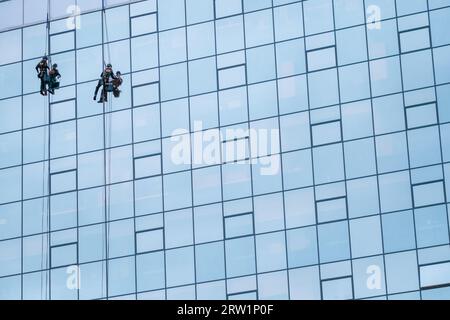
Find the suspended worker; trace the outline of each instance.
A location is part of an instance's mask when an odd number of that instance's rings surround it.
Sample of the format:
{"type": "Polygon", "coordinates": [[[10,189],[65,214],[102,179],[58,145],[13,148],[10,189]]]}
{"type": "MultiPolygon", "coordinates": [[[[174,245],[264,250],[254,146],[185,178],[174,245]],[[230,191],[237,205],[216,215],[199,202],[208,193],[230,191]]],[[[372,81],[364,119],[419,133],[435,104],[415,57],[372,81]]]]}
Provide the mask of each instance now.
{"type": "Polygon", "coordinates": [[[107,102],[107,92],[109,92],[113,91],[113,85],[111,79],[116,80],[117,79],[113,71],[112,66],[111,64],[107,64],[106,67],[100,76],[100,78],[96,87],[93,99],[96,100],[99,89],[103,86],[100,100],[97,102],[100,103],[107,102]]]}
{"type": "Polygon", "coordinates": [[[118,88],[122,85],[123,81],[123,80],[121,76],[121,72],[119,71],[117,71],[115,75],[116,77],[116,79],[113,79],[112,83],[113,85],[113,94],[116,98],[120,97],[121,90],[118,88]]]}
{"type": "Polygon", "coordinates": [[[50,68],[49,74],[48,91],[52,94],[56,93],[55,92],[54,90],[59,88],[59,80],[61,77],[60,72],[59,74],[58,66],[57,64],[53,64],[51,70],[50,68]]]}
{"type": "Polygon", "coordinates": [[[49,68],[48,63],[48,57],[44,56],[41,61],[37,64],[36,69],[38,73],[38,77],[41,81],[40,90],[40,94],[44,96],[48,95],[47,94],[46,84],[48,81],[48,72],[49,68]]]}

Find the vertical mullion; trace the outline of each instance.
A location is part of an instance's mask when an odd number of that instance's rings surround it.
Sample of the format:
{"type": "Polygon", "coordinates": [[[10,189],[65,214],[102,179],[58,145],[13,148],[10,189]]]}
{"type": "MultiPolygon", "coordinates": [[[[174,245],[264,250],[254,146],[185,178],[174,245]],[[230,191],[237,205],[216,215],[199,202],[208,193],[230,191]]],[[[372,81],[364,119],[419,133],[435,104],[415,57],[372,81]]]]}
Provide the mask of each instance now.
{"type": "MultiPolygon", "coordinates": [[[[431,20],[429,0],[427,0],[428,20],[429,26],[430,48],[430,52],[432,60],[434,92],[435,96],[436,104],[436,108],[437,126],[439,134],[439,141],[441,161],[442,172],[442,176],[444,180],[443,183],[443,187],[444,199],[447,216],[447,222],[448,228],[449,238],[450,240],[450,221],[449,208],[447,196],[447,192],[446,191],[449,186],[446,186],[445,181],[445,175],[443,150],[442,137],[441,125],[440,121],[438,105],[438,97],[436,76],[435,67],[435,63],[433,43],[432,39],[431,26],[431,20]]],[[[419,273],[420,275],[420,270],[419,273]]]]}
{"type": "Polygon", "coordinates": [[[342,121],[342,103],[340,83],[339,66],[339,62],[337,58],[336,33],[336,16],[335,12],[334,1],[331,2],[332,7],[333,17],[333,35],[335,46],[335,50],[334,50],[336,65],[337,86],[338,94],[339,114],[341,122],[340,131],[341,139],[340,143],[341,145],[343,166],[344,184],[346,199],[346,216],[348,232],[348,244],[350,256],[349,260],[350,264],[351,276],[352,298],[355,298],[354,278],[353,267],[353,255],[351,241],[351,236],[350,221],[348,213],[348,193],[346,179],[347,179],[345,157],[344,138],[343,134],[342,121]]]}
{"type": "MultiPolygon", "coordinates": [[[[24,57],[23,38],[23,28],[21,28],[21,72],[22,77],[21,78],[21,300],[25,299],[23,295],[24,287],[24,262],[23,264],[24,258],[24,252],[23,248],[24,242],[24,212],[23,208],[24,204],[24,181],[23,177],[24,171],[24,150],[23,127],[23,101],[24,89],[23,80],[23,69],[24,71],[23,64],[24,57]]],[[[22,22],[23,24],[24,12],[24,4],[22,0],[22,22]]]]}
{"type": "MultiPolygon", "coordinates": [[[[313,148],[314,150],[313,140],[313,136],[311,124],[310,101],[309,89],[308,62],[307,55],[305,55],[306,65],[306,71],[305,75],[306,87],[307,98],[308,110],[305,112],[308,112],[309,129],[310,137],[310,152],[312,168],[312,188],[314,200],[314,204],[316,204],[317,195],[316,195],[314,163],[314,155],[313,148]]],[[[323,292],[321,282],[320,256],[319,237],[319,231],[317,217],[315,222],[316,242],[316,246],[318,263],[317,265],[319,280],[319,284],[320,296],[323,301],[323,292]]],[[[302,18],[303,36],[303,40],[304,50],[306,50],[306,26],[305,21],[304,2],[302,2],[302,18]]],[[[315,211],[315,218],[317,215],[315,211]]]]}
{"type": "MultiPolygon", "coordinates": [[[[76,212],[77,244],[76,250],[77,254],[76,261],[77,271],[76,276],[77,274],[77,287],[76,285],[77,291],[77,300],[81,299],[80,298],[80,260],[79,256],[80,256],[79,252],[80,248],[79,243],[79,195],[78,187],[79,189],[78,172],[79,161],[78,156],[78,123],[77,118],[78,114],[77,111],[78,101],[77,97],[78,85],[77,86],[78,80],[78,69],[76,68],[77,64],[77,58],[78,54],[77,45],[77,29],[78,27],[77,22],[78,20],[75,16],[75,29],[73,32],[74,37],[75,65],[75,102],[74,100],[75,106],[75,125],[76,147],[76,153],[75,157],[76,163],[76,212]]],[[[76,4],[79,2],[76,0],[76,4]]]]}
{"type": "MultiPolygon", "coordinates": [[[[135,202],[136,196],[135,185],[135,181],[133,181],[133,212],[134,230],[133,234],[134,238],[134,260],[135,266],[134,264],[135,278],[135,299],[138,300],[138,284],[137,255],[136,229],[136,206],[135,202]]],[[[131,125],[131,136],[132,150],[133,164],[132,162],[133,170],[133,180],[135,180],[135,163],[134,159],[135,155],[134,127],[134,120],[133,91],[134,90],[130,89],[131,103],[130,117],[131,125]]],[[[131,6],[132,5],[128,4],[128,12],[129,34],[129,39],[127,40],[129,45],[129,51],[130,73],[130,82],[132,83],[133,74],[131,71],[132,66],[131,43],[132,28],[131,17],[131,6]]]]}
{"type": "MultiPolygon", "coordinates": [[[[163,132],[162,119],[161,96],[161,83],[160,85],[161,72],[160,68],[161,68],[160,48],[159,15],[159,1],[156,1],[156,9],[157,13],[156,17],[157,21],[157,26],[156,30],[157,36],[157,48],[158,62],[157,66],[158,70],[158,101],[159,111],[160,133],[160,138],[159,136],[160,144],[160,149],[162,153],[163,147],[163,132]]],[[[166,245],[165,218],[165,208],[164,185],[164,177],[165,177],[163,169],[163,159],[162,155],[160,160],[161,170],[161,188],[162,208],[163,230],[163,242],[164,264],[164,286],[165,298],[167,301],[167,267],[166,248],[165,243],[166,245]]]]}
{"type": "MultiPolygon", "coordinates": [[[[104,243],[102,246],[102,259],[105,265],[102,264],[102,282],[101,284],[102,296],[105,289],[105,294],[104,299],[108,300],[109,279],[108,270],[109,272],[108,261],[108,245],[109,247],[108,238],[109,238],[108,231],[108,204],[108,194],[111,190],[108,190],[108,182],[109,184],[107,173],[108,168],[107,167],[108,163],[107,162],[108,151],[111,152],[108,148],[106,141],[107,141],[107,117],[106,112],[105,103],[103,103],[103,130],[104,162],[104,188],[103,192],[104,196],[104,223],[103,227],[104,239],[104,243]]],[[[102,69],[105,59],[105,54],[104,50],[105,40],[105,32],[104,28],[106,11],[105,13],[105,0],[102,0],[102,12],[101,16],[102,30],[101,28],[102,36],[102,69]]]]}
{"type": "MultiPolygon", "coordinates": [[[[277,60],[276,40],[275,25],[275,20],[274,16],[275,14],[274,5],[274,1],[272,0],[272,6],[271,10],[272,20],[272,28],[273,44],[275,64],[275,80],[277,103],[277,108],[278,116],[277,114],[278,134],[279,151],[280,163],[280,167],[279,167],[281,179],[281,189],[282,187],[281,195],[283,203],[282,203],[284,231],[285,245],[286,276],[287,282],[287,289],[288,299],[290,299],[290,286],[289,265],[288,246],[287,233],[286,216],[285,211],[284,190],[284,186],[283,161],[281,133],[281,115],[279,101],[278,71],[277,60]]],[[[302,8],[303,11],[303,5],[302,8]]]]}
{"type": "MultiPolygon", "coordinates": [[[[370,103],[372,122],[372,134],[374,150],[375,162],[376,175],[377,191],[377,195],[379,211],[379,217],[381,232],[382,253],[383,267],[384,275],[385,293],[386,298],[388,293],[386,265],[385,258],[385,247],[383,233],[383,225],[382,212],[380,191],[379,176],[379,168],[377,156],[376,134],[375,131],[375,123],[373,107],[373,95],[371,75],[370,60],[369,44],[368,35],[368,26],[366,16],[365,19],[366,24],[364,25],[365,35],[366,55],[367,63],[368,75],[370,99],[370,103]]],[[[363,1],[364,11],[366,7],[366,0],[363,1]]],[[[380,20],[379,23],[383,23],[380,20]]]]}
{"type": "MultiPolygon", "coordinates": [[[[254,191],[253,170],[252,151],[249,147],[249,160],[250,178],[251,190],[252,212],[253,210],[252,219],[253,237],[254,251],[255,269],[256,291],[257,299],[259,299],[258,269],[257,255],[256,234],[255,223],[254,206],[254,191]]],[[[245,56],[245,71],[246,81],[244,86],[246,90],[247,117],[246,124],[248,130],[250,133],[250,116],[249,105],[248,82],[248,60],[246,38],[245,25],[244,4],[244,0],[241,0],[241,8],[243,35],[244,48],[243,48],[245,56]]]]}
{"type": "MultiPolygon", "coordinates": [[[[220,140],[219,156],[220,162],[220,170],[221,192],[221,209],[222,217],[221,215],[222,229],[223,254],[224,256],[224,273],[225,296],[228,301],[228,292],[227,269],[226,241],[226,236],[224,209],[224,196],[223,173],[223,164],[221,159],[223,158],[222,151],[222,144],[220,140]]],[[[217,129],[220,135],[221,121],[219,103],[219,90],[220,92],[219,76],[217,70],[217,58],[218,54],[217,45],[217,22],[216,17],[215,6],[213,6],[214,32],[214,50],[216,66],[216,86],[217,90],[215,94],[216,98],[217,112],[217,120],[218,122],[217,129]]]]}
{"type": "MultiPolygon", "coordinates": [[[[415,247],[414,249],[416,257],[417,272],[419,284],[419,288],[418,289],[420,298],[422,301],[422,291],[420,290],[420,286],[421,278],[419,269],[418,264],[419,259],[418,254],[418,246],[416,220],[416,212],[414,202],[414,196],[411,184],[412,180],[411,167],[410,151],[409,144],[409,131],[407,127],[407,117],[405,105],[406,103],[405,94],[405,90],[403,77],[402,54],[401,49],[400,36],[398,32],[399,28],[399,24],[398,19],[399,19],[397,7],[397,0],[394,0],[395,10],[395,16],[397,37],[399,54],[398,55],[398,59],[400,71],[401,85],[403,108],[403,112],[405,124],[406,146],[407,149],[408,167],[409,182],[411,199],[411,207],[414,227],[415,247]]],[[[396,171],[397,173],[402,171],[396,171]]],[[[385,289],[388,290],[388,288],[385,289]]]]}
{"type": "MultiPolygon", "coordinates": [[[[191,208],[192,230],[193,248],[194,274],[194,286],[195,298],[197,301],[197,279],[196,256],[195,228],[194,203],[194,194],[193,171],[193,155],[196,151],[190,147],[191,150],[190,155],[190,163],[191,197],[191,208]]],[[[187,17],[187,2],[188,1],[184,0],[185,22],[184,24],[185,40],[186,66],[187,70],[187,93],[188,97],[187,100],[188,106],[189,136],[189,140],[192,145],[193,130],[191,120],[190,88],[189,59],[188,47],[189,45],[187,33],[187,24],[188,26],[187,17]]]]}

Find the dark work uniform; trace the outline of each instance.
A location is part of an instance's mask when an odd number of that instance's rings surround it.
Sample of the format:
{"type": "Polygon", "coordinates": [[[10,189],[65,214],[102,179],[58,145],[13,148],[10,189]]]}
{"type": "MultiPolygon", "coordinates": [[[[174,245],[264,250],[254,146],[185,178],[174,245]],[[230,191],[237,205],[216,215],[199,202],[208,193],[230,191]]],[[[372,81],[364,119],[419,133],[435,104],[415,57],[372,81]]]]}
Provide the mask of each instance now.
{"type": "Polygon", "coordinates": [[[49,68],[47,60],[42,59],[36,66],[36,70],[38,73],[38,77],[41,81],[40,92],[42,95],[47,95],[46,84],[48,81],[48,75],[47,70],[48,72],[49,68]]]}
{"type": "Polygon", "coordinates": [[[103,102],[107,102],[107,88],[110,83],[110,79],[116,80],[117,78],[114,74],[112,68],[107,67],[102,73],[100,76],[100,80],[99,80],[95,90],[94,97],[94,101],[96,98],[99,90],[101,86],[103,86],[101,96],[101,100],[100,98],[99,103],[103,102]]]}
{"type": "Polygon", "coordinates": [[[56,68],[52,68],[49,73],[49,89],[48,91],[52,94],[54,94],[54,89],[56,88],[57,84],[57,79],[61,78],[61,76],[58,69],[56,68]]]}
{"type": "Polygon", "coordinates": [[[116,74],[116,79],[113,79],[112,84],[113,82],[113,94],[116,98],[120,96],[121,89],[120,91],[119,87],[122,85],[123,81],[123,80],[120,75],[116,74]]]}

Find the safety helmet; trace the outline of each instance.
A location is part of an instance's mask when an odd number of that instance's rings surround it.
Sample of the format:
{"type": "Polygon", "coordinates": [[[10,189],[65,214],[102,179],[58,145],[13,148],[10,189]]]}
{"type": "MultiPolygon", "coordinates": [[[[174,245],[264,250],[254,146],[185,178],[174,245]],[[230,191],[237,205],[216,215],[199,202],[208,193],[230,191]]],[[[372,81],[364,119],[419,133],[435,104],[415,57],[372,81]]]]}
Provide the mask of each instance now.
{"type": "Polygon", "coordinates": [[[106,67],[108,68],[112,68],[112,66],[109,62],[106,67]]]}
{"type": "Polygon", "coordinates": [[[58,66],[56,63],[51,66],[56,69],[58,66]]]}
{"type": "Polygon", "coordinates": [[[43,56],[42,60],[48,60],[48,57],[47,56],[43,56]]]}

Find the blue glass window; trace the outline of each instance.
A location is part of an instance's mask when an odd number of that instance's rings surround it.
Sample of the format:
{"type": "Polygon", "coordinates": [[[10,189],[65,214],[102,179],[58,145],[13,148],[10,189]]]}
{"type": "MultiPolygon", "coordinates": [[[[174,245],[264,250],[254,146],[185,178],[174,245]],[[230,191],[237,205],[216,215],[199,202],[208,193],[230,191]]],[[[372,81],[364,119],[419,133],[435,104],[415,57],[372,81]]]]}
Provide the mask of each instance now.
{"type": "Polygon", "coordinates": [[[168,212],[164,214],[165,247],[170,248],[191,245],[193,241],[193,229],[192,212],[191,208],[186,210],[168,212]]]}
{"type": "Polygon", "coordinates": [[[21,164],[22,150],[21,146],[22,142],[21,139],[22,139],[20,131],[15,133],[7,134],[0,135],[0,168],[8,167],[21,164]]]}
{"type": "Polygon", "coordinates": [[[412,206],[410,181],[408,173],[406,171],[389,174],[379,176],[379,184],[380,192],[381,208],[382,212],[387,212],[408,209],[412,206]]]}
{"type": "Polygon", "coordinates": [[[315,205],[314,198],[314,192],[312,188],[302,189],[297,190],[289,191],[285,193],[285,205],[286,227],[289,228],[311,225],[316,223],[315,205]]]}
{"type": "Polygon", "coordinates": [[[164,252],[157,252],[137,256],[137,280],[138,286],[137,290],[141,291],[158,289],[164,287],[165,279],[164,252]]]}
{"type": "Polygon", "coordinates": [[[20,129],[22,126],[21,122],[22,114],[21,102],[21,98],[14,98],[12,99],[0,100],[0,133],[12,131],[20,129]]]}
{"type": "Polygon", "coordinates": [[[313,178],[312,163],[311,154],[310,150],[300,150],[302,151],[291,152],[283,154],[283,180],[285,189],[289,189],[309,186],[313,184],[313,178]]]}
{"type": "Polygon", "coordinates": [[[221,241],[208,244],[196,246],[195,254],[196,256],[196,265],[197,281],[199,282],[210,281],[224,278],[225,274],[224,247],[224,243],[221,241]]]}
{"type": "Polygon", "coordinates": [[[317,233],[316,227],[308,227],[306,228],[289,230],[287,233],[287,244],[288,254],[289,268],[299,267],[304,266],[316,264],[318,263],[317,233]]]}
{"type": "Polygon", "coordinates": [[[283,201],[282,194],[278,193],[279,194],[275,194],[257,197],[254,200],[254,209],[255,229],[256,233],[268,232],[271,231],[280,230],[284,228],[284,222],[283,201]]]}
{"type": "Polygon", "coordinates": [[[221,201],[221,176],[220,167],[215,166],[193,171],[194,205],[199,205],[221,201]]]}
{"type": "Polygon", "coordinates": [[[21,207],[22,207],[21,203],[11,203],[13,204],[4,205],[0,206],[0,221],[3,221],[0,225],[0,238],[1,240],[15,237],[20,236],[21,232],[22,219],[21,214],[21,207]]]}
{"type": "Polygon", "coordinates": [[[319,71],[312,73],[308,73],[309,95],[311,108],[315,108],[337,104],[339,100],[338,81],[337,73],[336,69],[328,69],[330,70],[319,71]],[[326,90],[327,94],[324,94],[324,90],[326,90]]]}
{"type": "Polygon", "coordinates": [[[368,177],[370,178],[365,178],[347,181],[347,188],[348,208],[350,217],[358,217],[378,213],[379,211],[378,196],[377,181],[376,177],[368,177]]]}
{"type": "Polygon", "coordinates": [[[333,29],[333,2],[326,0],[316,0],[318,1],[305,2],[304,5],[305,27],[305,31],[306,35],[319,33],[327,31],[333,29]],[[320,17],[320,19],[317,18],[320,17]]]}
{"type": "Polygon", "coordinates": [[[208,0],[186,0],[186,5],[187,23],[192,24],[204,21],[214,19],[214,3],[208,0]]]}
{"type": "Polygon", "coordinates": [[[159,39],[160,61],[161,65],[171,64],[174,63],[181,62],[186,60],[186,32],[185,28],[181,28],[172,30],[159,33],[159,39]]]}
{"type": "Polygon", "coordinates": [[[304,73],[306,72],[305,52],[304,43],[302,40],[296,40],[298,39],[277,43],[276,47],[277,69],[277,73],[278,77],[282,77],[304,73]]]}
{"type": "Polygon", "coordinates": [[[207,58],[205,59],[197,60],[189,62],[189,91],[191,95],[195,95],[208,92],[215,91],[217,90],[217,78],[216,63],[215,58],[207,58]]]}
{"type": "Polygon", "coordinates": [[[221,19],[216,21],[216,28],[217,50],[218,54],[236,50],[243,49],[244,45],[243,16],[236,16],[228,18],[221,19]]]}
{"type": "Polygon", "coordinates": [[[208,206],[198,207],[194,209],[194,217],[195,243],[199,243],[223,239],[223,225],[222,206],[218,204],[208,206]]]}
{"type": "Polygon", "coordinates": [[[352,257],[359,258],[357,257],[369,256],[383,253],[382,252],[382,246],[381,225],[379,216],[370,217],[353,220],[350,221],[350,235],[352,247],[352,257]]]}
{"type": "Polygon", "coordinates": [[[371,175],[376,173],[375,153],[374,148],[374,139],[362,139],[364,140],[359,140],[348,142],[344,144],[345,161],[346,171],[346,175],[348,179],[371,175]]]}
{"type": "Polygon", "coordinates": [[[273,45],[269,45],[267,46],[259,47],[252,49],[247,50],[247,68],[248,82],[251,83],[274,79],[276,74],[274,61],[275,51],[273,45]]]}
{"type": "Polygon", "coordinates": [[[350,26],[357,25],[364,23],[364,5],[358,1],[350,0],[339,0],[334,3],[335,25],[336,28],[342,28],[350,26]]]}
{"type": "Polygon", "coordinates": [[[135,291],[135,257],[124,257],[124,258],[109,260],[108,263],[108,278],[112,280],[110,280],[108,286],[108,295],[112,296],[131,293],[135,291]]]}
{"type": "Polygon", "coordinates": [[[187,173],[180,173],[168,175],[164,175],[164,187],[165,209],[170,210],[186,207],[192,206],[191,189],[191,176],[189,172],[187,173]]]}
{"type": "Polygon", "coordinates": [[[406,252],[387,255],[385,255],[386,270],[387,286],[388,293],[394,293],[417,290],[419,287],[416,252],[414,251],[410,251],[406,252]]]}
{"type": "MultiPolygon", "coordinates": [[[[363,61],[367,59],[367,51],[365,29],[364,27],[355,27],[351,28],[340,30],[336,32],[337,54],[337,58],[340,65],[344,65],[363,61]]],[[[356,3],[355,1],[352,2],[356,3]]]]}
{"type": "MultiPolygon", "coordinates": [[[[8,169],[0,170],[0,203],[5,203],[20,200],[21,196],[22,178],[22,173],[20,167],[15,167],[8,169]]],[[[24,191],[24,198],[27,195],[24,191]]]]}
{"type": "Polygon", "coordinates": [[[192,246],[190,247],[180,248],[166,251],[166,266],[167,286],[177,286],[192,283],[194,282],[195,275],[194,266],[194,251],[192,246]]]}
{"type": "Polygon", "coordinates": [[[0,241],[0,253],[1,251],[0,258],[0,276],[5,276],[20,273],[21,265],[21,239],[12,239],[14,240],[0,241]]]}
{"type": "Polygon", "coordinates": [[[417,247],[424,247],[448,243],[449,239],[448,230],[448,224],[446,214],[446,207],[443,205],[440,206],[428,207],[427,208],[417,209],[414,210],[415,220],[417,239],[417,247]]]}
{"type": "Polygon", "coordinates": [[[163,101],[188,96],[188,86],[187,63],[182,63],[174,65],[164,67],[160,69],[161,75],[160,82],[161,80],[161,100],[163,101]]]}
{"type": "Polygon", "coordinates": [[[408,138],[409,152],[411,164],[412,167],[429,165],[439,163],[441,160],[441,154],[439,146],[439,134],[438,127],[434,126],[421,129],[411,130],[408,133],[408,138]]]}
{"type": "Polygon", "coordinates": [[[362,63],[353,65],[339,68],[340,88],[341,100],[344,102],[359,100],[367,98],[370,96],[369,73],[367,63],[362,63]]]}
{"type": "Polygon", "coordinates": [[[382,216],[383,234],[384,248],[387,253],[405,250],[413,249],[415,246],[415,241],[414,220],[413,216],[412,211],[404,211],[402,212],[395,213],[384,215],[382,216]]]}
{"type": "Polygon", "coordinates": [[[314,174],[316,183],[326,183],[341,180],[344,178],[344,165],[342,145],[340,144],[334,144],[329,146],[317,147],[313,149],[314,165],[314,174]]]}
{"type": "Polygon", "coordinates": [[[377,158],[378,168],[381,173],[388,172],[396,170],[400,170],[408,168],[408,157],[406,140],[406,136],[404,132],[399,133],[391,134],[376,137],[376,142],[377,158]]]}
{"type": "Polygon", "coordinates": [[[372,92],[373,96],[377,96],[390,94],[395,93],[401,91],[401,80],[400,63],[398,57],[392,57],[390,58],[385,58],[383,59],[370,61],[370,72],[371,78],[372,92]]]}
{"type": "Polygon", "coordinates": [[[233,277],[251,274],[255,273],[255,254],[254,237],[247,237],[231,240],[227,240],[225,244],[226,256],[226,267],[227,277],[233,277]]]}
{"type": "Polygon", "coordinates": [[[249,111],[251,120],[270,117],[277,115],[277,92],[276,83],[273,81],[269,82],[265,82],[260,84],[253,85],[248,87],[249,103],[249,111]]]}
{"type": "Polygon", "coordinates": [[[326,224],[319,225],[318,229],[319,239],[319,244],[320,262],[324,263],[341,260],[348,259],[350,258],[350,251],[349,234],[347,222],[343,221],[344,222],[338,222],[326,224]]]}
{"type": "Polygon", "coordinates": [[[276,41],[281,41],[285,40],[299,37],[303,36],[303,26],[302,7],[302,3],[296,3],[294,4],[285,6],[277,7],[274,10],[275,35],[276,41]]]}
{"type": "Polygon", "coordinates": [[[342,105],[341,112],[342,116],[342,120],[343,134],[344,140],[347,140],[365,137],[373,134],[372,116],[371,105],[369,100],[361,101],[342,105]]]}
{"type": "Polygon", "coordinates": [[[246,46],[251,47],[266,44],[273,42],[273,31],[272,10],[265,10],[261,11],[258,11],[254,13],[246,14],[244,17],[245,22],[246,46]]]}
{"type": "Polygon", "coordinates": [[[212,55],[215,53],[215,44],[214,23],[210,22],[199,24],[187,27],[188,47],[188,53],[189,59],[194,59],[212,55]]]}
{"type": "Polygon", "coordinates": [[[308,105],[308,100],[306,80],[306,76],[304,75],[302,76],[297,76],[278,80],[278,96],[280,113],[283,114],[306,110],[308,105]]]}

